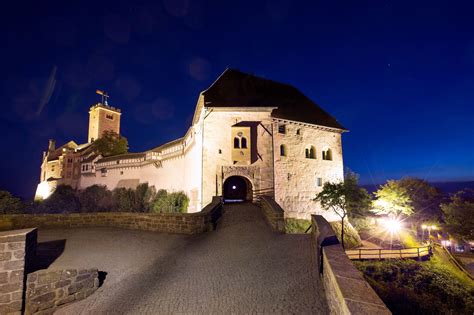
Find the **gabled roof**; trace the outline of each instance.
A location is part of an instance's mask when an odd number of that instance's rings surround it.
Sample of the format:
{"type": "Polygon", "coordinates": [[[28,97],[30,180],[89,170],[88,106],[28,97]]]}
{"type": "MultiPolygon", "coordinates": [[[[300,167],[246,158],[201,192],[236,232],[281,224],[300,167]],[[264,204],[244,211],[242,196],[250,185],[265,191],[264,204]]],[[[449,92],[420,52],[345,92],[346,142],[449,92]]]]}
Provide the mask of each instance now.
{"type": "Polygon", "coordinates": [[[272,111],[272,117],[290,120],[323,126],[345,130],[345,128],[334,118],[293,86],[259,77],[232,69],[226,69],[216,81],[206,90],[202,92],[204,99],[204,107],[278,107],[272,111]]]}

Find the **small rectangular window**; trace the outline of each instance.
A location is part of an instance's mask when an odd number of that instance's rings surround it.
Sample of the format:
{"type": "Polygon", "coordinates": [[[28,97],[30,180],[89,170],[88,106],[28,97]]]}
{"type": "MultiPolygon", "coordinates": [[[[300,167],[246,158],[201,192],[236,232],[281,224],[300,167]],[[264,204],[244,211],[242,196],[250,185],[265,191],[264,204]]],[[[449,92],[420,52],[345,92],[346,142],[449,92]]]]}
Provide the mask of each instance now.
{"type": "Polygon", "coordinates": [[[283,124],[279,124],[278,127],[278,133],[283,134],[287,133],[286,132],[286,126],[283,124]]]}
{"type": "Polygon", "coordinates": [[[114,116],[110,114],[106,114],[106,118],[110,120],[113,120],[114,116]]]}
{"type": "Polygon", "coordinates": [[[317,178],[317,186],[320,187],[322,186],[322,178],[317,178]]]}

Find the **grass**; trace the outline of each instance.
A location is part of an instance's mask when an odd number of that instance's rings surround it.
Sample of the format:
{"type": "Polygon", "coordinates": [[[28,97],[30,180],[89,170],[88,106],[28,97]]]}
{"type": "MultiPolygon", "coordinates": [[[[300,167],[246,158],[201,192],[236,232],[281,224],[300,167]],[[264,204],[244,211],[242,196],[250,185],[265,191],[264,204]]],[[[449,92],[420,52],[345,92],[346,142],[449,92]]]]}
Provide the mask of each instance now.
{"type": "Polygon", "coordinates": [[[422,262],[411,260],[394,260],[354,262],[357,268],[362,271],[366,279],[394,314],[474,314],[474,282],[459,271],[457,267],[446,261],[444,257],[435,250],[435,254],[430,261],[422,262]]]}
{"type": "MultiPolygon", "coordinates": [[[[289,218],[285,218],[285,229],[286,233],[293,234],[304,233],[311,225],[311,221],[309,220],[289,218]]],[[[356,247],[361,245],[361,240],[359,235],[352,225],[345,221],[345,225],[344,232],[345,230],[344,242],[347,249],[356,247]]],[[[334,230],[336,235],[340,242],[341,230],[341,222],[329,222],[334,230]]]]}

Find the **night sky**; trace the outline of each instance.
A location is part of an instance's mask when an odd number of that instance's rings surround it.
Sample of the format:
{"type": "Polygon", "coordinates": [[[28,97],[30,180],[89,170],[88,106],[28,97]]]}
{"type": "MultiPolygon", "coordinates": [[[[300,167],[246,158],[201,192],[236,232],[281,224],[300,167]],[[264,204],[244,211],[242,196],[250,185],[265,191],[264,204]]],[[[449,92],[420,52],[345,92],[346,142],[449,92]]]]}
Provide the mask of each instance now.
{"type": "Polygon", "coordinates": [[[188,0],[133,1],[56,1],[43,1],[10,1],[2,3],[0,14],[0,68],[2,76],[0,83],[0,102],[1,106],[0,187],[24,198],[32,198],[39,179],[41,159],[49,138],[55,138],[59,146],[70,139],[82,144],[87,141],[88,108],[101,99],[94,91],[101,88],[110,94],[110,105],[122,108],[122,134],[128,137],[131,152],[146,150],[184,135],[190,124],[199,92],[205,89],[228,67],[294,85],[335,117],[350,131],[343,136],[344,164],[361,175],[362,184],[378,183],[408,175],[435,181],[474,180],[474,2],[446,1],[311,1],[307,3],[286,0],[274,1],[199,1],[188,0]]]}

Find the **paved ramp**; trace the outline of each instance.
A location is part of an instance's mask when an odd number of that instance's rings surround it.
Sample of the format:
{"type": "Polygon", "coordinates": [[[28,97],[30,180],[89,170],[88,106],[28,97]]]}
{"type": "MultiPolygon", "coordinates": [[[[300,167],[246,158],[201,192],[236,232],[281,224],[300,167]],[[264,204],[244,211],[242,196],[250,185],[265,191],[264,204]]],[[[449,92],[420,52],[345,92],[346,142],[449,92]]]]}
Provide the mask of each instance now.
{"type": "Polygon", "coordinates": [[[191,314],[236,314],[263,313],[324,314],[328,313],[318,275],[311,271],[310,260],[310,241],[308,235],[285,235],[272,232],[262,217],[260,209],[251,204],[234,204],[225,206],[225,213],[220,220],[216,231],[194,236],[188,236],[103,228],[68,230],[45,230],[39,232],[39,242],[66,239],[65,251],[49,268],[86,267],[96,267],[108,273],[103,286],[89,298],[60,309],[56,314],[168,314],[172,313],[191,314]]]}

